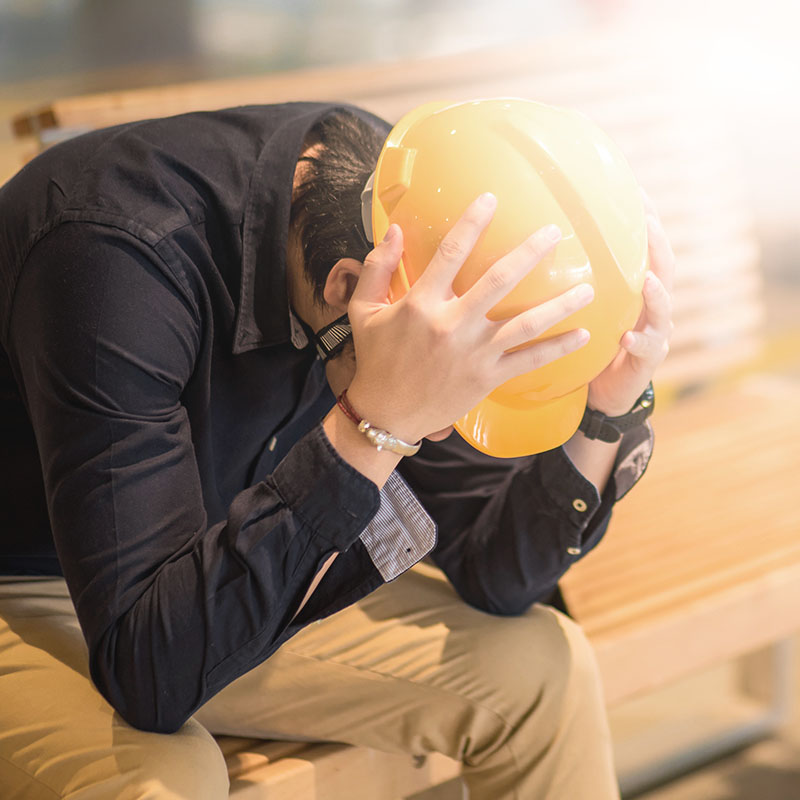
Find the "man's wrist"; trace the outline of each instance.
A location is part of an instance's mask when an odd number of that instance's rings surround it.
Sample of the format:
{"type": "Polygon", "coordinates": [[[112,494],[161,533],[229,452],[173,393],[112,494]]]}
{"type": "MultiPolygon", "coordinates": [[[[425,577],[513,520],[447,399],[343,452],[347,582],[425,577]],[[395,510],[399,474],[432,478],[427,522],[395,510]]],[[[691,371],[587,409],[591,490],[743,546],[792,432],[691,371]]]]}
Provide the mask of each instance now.
{"type": "Polygon", "coordinates": [[[404,457],[416,455],[421,444],[421,439],[412,443],[399,438],[387,430],[380,428],[361,416],[354,408],[348,397],[348,390],[344,389],[337,399],[337,405],[346,417],[357,426],[358,431],[366,437],[369,442],[379,451],[384,449],[404,457]]]}
{"type": "Polygon", "coordinates": [[[324,419],[322,425],[327,438],[342,458],[354,468],[381,488],[397,465],[402,456],[383,449],[379,450],[371,444],[336,404],[324,419]]]}
{"type": "Polygon", "coordinates": [[[621,414],[615,415],[610,415],[587,406],[578,429],[587,439],[612,443],[619,441],[627,431],[645,422],[653,412],[655,399],[652,382],[650,382],[643,392],[636,400],[631,408],[621,414]]]}
{"type": "Polygon", "coordinates": [[[359,418],[367,420],[372,428],[378,428],[389,432],[396,438],[408,443],[415,443],[419,441],[426,435],[426,431],[422,430],[418,420],[412,419],[410,414],[397,408],[402,398],[387,398],[383,391],[379,394],[363,384],[356,377],[346,389],[347,399],[359,418]]]}

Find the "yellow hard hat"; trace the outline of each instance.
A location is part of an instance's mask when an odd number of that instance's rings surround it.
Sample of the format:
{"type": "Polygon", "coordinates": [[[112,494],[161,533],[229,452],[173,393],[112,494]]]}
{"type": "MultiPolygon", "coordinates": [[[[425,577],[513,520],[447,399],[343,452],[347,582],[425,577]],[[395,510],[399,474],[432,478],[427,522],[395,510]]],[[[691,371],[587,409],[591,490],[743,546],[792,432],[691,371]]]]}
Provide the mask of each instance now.
{"type": "Polygon", "coordinates": [[[596,300],[547,332],[546,338],[580,326],[591,331],[588,345],[549,364],[504,383],[456,423],[457,432],[475,447],[493,456],[508,457],[538,453],[561,445],[576,432],[585,408],[589,382],[607,366],[618,352],[621,335],[635,325],[641,309],[641,293],[647,266],[646,222],[642,198],[631,169],[611,139],[583,114],[522,99],[498,98],[453,104],[432,102],[409,113],[392,129],[380,155],[371,184],[371,225],[374,241],[381,241],[391,223],[398,223],[404,232],[404,254],[392,282],[391,301],[402,296],[426,268],[444,236],[475,196],[490,191],[498,198],[496,213],[454,281],[454,290],[460,296],[497,260],[545,224],[556,223],[564,234],[561,243],[488,313],[491,319],[504,319],[552,298],[582,281],[594,285],[596,300]]]}

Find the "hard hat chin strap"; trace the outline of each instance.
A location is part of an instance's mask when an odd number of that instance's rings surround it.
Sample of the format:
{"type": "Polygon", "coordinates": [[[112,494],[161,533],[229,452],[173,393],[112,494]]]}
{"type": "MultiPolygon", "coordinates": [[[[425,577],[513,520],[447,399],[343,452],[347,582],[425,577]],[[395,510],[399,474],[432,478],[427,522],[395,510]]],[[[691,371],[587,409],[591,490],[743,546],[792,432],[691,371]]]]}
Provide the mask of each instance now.
{"type": "Polygon", "coordinates": [[[368,179],[361,194],[361,215],[364,234],[367,240],[370,244],[374,244],[374,235],[372,225],[372,209],[373,191],[375,172],[373,172],[368,179]]]}
{"type": "Polygon", "coordinates": [[[344,314],[326,326],[321,329],[314,335],[317,351],[321,359],[325,362],[335,356],[342,350],[346,343],[352,336],[352,331],[347,314],[344,314]]]}
{"type": "MultiPolygon", "coordinates": [[[[347,314],[344,314],[314,334],[317,351],[321,359],[325,362],[336,356],[343,348],[348,340],[352,338],[352,331],[347,314]]],[[[369,245],[374,244],[374,236],[372,226],[372,205],[373,189],[375,173],[374,172],[369,176],[361,194],[361,217],[364,237],[369,245]]]]}

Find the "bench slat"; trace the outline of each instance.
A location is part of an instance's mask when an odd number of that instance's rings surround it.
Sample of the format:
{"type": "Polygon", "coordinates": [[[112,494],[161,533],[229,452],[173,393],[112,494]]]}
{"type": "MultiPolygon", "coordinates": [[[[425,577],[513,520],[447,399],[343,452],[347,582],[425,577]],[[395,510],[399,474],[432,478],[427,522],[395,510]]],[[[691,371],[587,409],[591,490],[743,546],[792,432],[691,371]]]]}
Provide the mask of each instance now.
{"type": "Polygon", "coordinates": [[[800,405],[800,384],[794,380],[761,382],[754,380],[734,392],[717,392],[686,400],[656,416],[657,445],[646,480],[618,507],[603,545],[572,568],[562,583],[567,602],[597,648],[610,703],[718,660],[744,653],[800,627],[794,604],[800,594],[800,512],[793,476],[800,475],[800,449],[792,432],[797,431],[796,412],[800,405]],[[750,605],[740,625],[722,617],[721,609],[750,605]],[[649,650],[659,636],[669,636],[657,645],[658,664],[651,665],[649,650]],[[625,669],[626,680],[619,679],[620,665],[635,654],[638,663],[625,669]],[[717,635],[703,630],[711,619],[725,630],[717,635]],[[780,604],[779,620],[765,621],[780,604]]]}

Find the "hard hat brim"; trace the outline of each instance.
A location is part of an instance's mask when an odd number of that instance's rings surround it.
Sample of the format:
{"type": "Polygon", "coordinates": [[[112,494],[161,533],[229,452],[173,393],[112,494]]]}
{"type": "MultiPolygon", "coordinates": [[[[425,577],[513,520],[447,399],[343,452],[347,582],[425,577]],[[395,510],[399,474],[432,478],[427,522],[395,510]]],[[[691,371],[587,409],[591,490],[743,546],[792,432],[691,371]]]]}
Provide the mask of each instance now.
{"type": "Polygon", "coordinates": [[[506,458],[523,456],[556,448],[568,440],[577,430],[585,410],[589,389],[585,385],[564,396],[531,406],[517,407],[507,404],[490,394],[455,424],[456,430],[470,445],[491,456],[506,458]]]}

